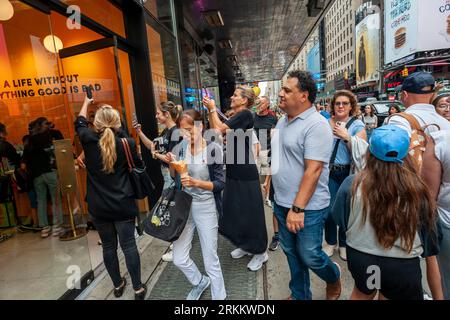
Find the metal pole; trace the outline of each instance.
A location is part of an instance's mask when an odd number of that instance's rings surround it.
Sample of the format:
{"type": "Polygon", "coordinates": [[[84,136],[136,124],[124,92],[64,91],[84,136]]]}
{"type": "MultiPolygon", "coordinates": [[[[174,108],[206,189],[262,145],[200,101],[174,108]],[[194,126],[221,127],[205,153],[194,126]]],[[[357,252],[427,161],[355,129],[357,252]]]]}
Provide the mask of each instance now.
{"type": "Polygon", "coordinates": [[[178,65],[178,70],[180,78],[180,92],[182,103],[183,108],[185,109],[186,108],[185,99],[185,92],[184,94],[185,87],[183,75],[182,62],[180,51],[180,40],[178,34],[178,29],[177,14],[174,0],[170,0],[170,8],[172,15],[172,23],[173,33],[175,37],[176,43],[176,54],[178,65]]]}
{"type": "Polygon", "coordinates": [[[379,85],[379,94],[384,94],[384,74],[382,70],[384,69],[384,26],[384,14],[385,16],[384,9],[384,1],[380,1],[380,27],[379,34],[380,44],[379,49],[380,47],[379,58],[379,68],[380,72],[379,85]]]}

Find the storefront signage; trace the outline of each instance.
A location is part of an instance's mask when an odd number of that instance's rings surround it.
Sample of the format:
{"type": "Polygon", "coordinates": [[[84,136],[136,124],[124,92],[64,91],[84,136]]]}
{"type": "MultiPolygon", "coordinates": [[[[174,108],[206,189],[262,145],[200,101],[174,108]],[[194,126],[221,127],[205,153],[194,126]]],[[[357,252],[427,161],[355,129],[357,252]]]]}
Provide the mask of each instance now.
{"type": "Polygon", "coordinates": [[[361,17],[363,13],[367,14],[356,26],[356,81],[358,86],[379,80],[379,42],[380,20],[380,10],[378,6],[373,6],[367,7],[368,3],[361,5],[364,9],[364,10],[360,8],[359,15],[361,17]]]}
{"type": "Polygon", "coordinates": [[[385,64],[393,62],[413,53],[425,51],[445,49],[450,47],[450,0],[385,0],[385,64]]]}
{"type": "Polygon", "coordinates": [[[402,84],[403,83],[399,81],[397,82],[391,82],[386,84],[386,85],[388,89],[395,88],[402,84]]]}
{"type": "Polygon", "coordinates": [[[12,79],[0,80],[0,100],[4,100],[21,98],[25,98],[37,96],[49,96],[70,93],[78,93],[85,92],[88,86],[91,86],[94,91],[99,91],[103,88],[98,83],[86,85],[79,82],[80,78],[79,74],[71,74],[73,75],[61,76],[62,77],[49,76],[30,78],[12,79]]]}

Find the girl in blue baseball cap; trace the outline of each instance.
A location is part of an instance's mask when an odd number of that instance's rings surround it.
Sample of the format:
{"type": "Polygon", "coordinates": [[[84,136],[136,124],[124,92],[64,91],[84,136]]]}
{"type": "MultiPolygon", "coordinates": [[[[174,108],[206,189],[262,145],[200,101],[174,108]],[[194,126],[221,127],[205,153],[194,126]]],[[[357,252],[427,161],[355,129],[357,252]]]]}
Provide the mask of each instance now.
{"type": "Polygon", "coordinates": [[[338,225],[346,231],[348,267],[356,283],[350,299],[361,300],[373,299],[378,292],[380,299],[423,300],[423,291],[419,258],[437,254],[436,227],[435,202],[424,182],[416,171],[413,159],[408,154],[410,139],[406,131],[396,126],[387,125],[374,130],[371,137],[366,167],[359,174],[348,177],[341,186],[332,209],[332,215],[338,225]]]}

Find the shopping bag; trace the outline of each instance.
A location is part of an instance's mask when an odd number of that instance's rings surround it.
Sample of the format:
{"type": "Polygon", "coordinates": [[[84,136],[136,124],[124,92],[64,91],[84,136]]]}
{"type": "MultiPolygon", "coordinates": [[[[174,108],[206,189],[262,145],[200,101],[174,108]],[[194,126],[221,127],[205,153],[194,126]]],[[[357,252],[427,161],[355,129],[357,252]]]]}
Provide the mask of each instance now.
{"type": "Polygon", "coordinates": [[[174,186],[167,189],[163,190],[161,197],[150,213],[143,222],[145,233],[154,237],[165,241],[172,242],[178,239],[183,231],[189,216],[193,197],[184,191],[180,190],[174,186]]]}

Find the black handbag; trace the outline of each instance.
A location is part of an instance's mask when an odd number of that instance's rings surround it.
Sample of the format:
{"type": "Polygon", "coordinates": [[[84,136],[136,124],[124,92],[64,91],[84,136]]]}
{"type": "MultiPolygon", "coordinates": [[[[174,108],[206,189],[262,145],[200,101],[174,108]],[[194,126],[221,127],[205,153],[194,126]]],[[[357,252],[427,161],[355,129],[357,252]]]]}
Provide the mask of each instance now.
{"type": "Polygon", "coordinates": [[[161,197],[143,223],[145,233],[156,238],[169,242],[172,242],[178,239],[183,231],[188,220],[192,202],[192,196],[174,186],[163,190],[161,197]]]}
{"type": "Polygon", "coordinates": [[[145,165],[141,168],[136,167],[135,163],[134,163],[130,147],[127,138],[123,138],[121,139],[123,146],[126,155],[129,168],[129,176],[133,191],[134,191],[134,199],[143,199],[147,197],[154,188],[154,186],[150,178],[147,173],[145,165]]]}

